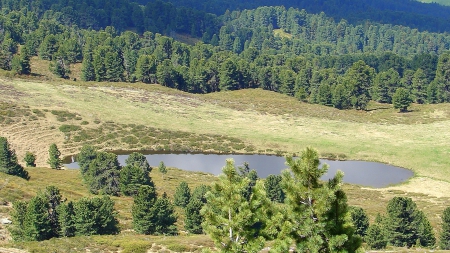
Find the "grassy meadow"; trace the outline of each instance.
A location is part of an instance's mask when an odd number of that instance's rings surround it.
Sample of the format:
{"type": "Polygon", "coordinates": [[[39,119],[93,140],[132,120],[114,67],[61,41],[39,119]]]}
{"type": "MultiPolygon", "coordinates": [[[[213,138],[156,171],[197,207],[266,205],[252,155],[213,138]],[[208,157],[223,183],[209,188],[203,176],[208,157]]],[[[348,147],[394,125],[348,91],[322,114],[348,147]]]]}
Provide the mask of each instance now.
{"type": "MultiPolygon", "coordinates": [[[[440,215],[450,202],[450,131],[450,104],[426,105],[412,105],[408,113],[398,113],[391,105],[372,103],[367,111],[342,110],[299,102],[295,99],[278,93],[255,89],[207,94],[190,94],[156,85],[121,83],[102,83],[75,81],[54,78],[41,61],[34,58],[32,68],[36,75],[23,79],[13,78],[2,72],[0,78],[0,136],[7,137],[22,163],[26,150],[36,154],[38,168],[27,168],[31,176],[30,181],[8,176],[0,176],[0,215],[8,216],[11,209],[10,202],[19,199],[28,199],[49,184],[60,188],[64,197],[74,199],[89,195],[77,170],[65,170],[57,171],[46,168],[47,152],[51,143],[56,143],[64,156],[74,155],[86,143],[92,144],[103,150],[204,151],[208,152],[237,153],[297,154],[307,146],[315,147],[323,157],[344,157],[349,160],[361,160],[376,161],[411,169],[415,172],[415,177],[403,184],[380,189],[374,189],[352,185],[345,185],[349,203],[364,207],[373,221],[377,212],[383,212],[388,200],[395,196],[403,195],[412,197],[429,218],[436,232],[439,232],[440,215]]],[[[213,242],[206,236],[155,237],[149,236],[137,236],[131,230],[131,197],[114,198],[119,215],[122,232],[117,236],[96,236],[88,238],[54,239],[46,242],[8,243],[8,247],[25,248],[32,252],[79,252],[80,248],[94,252],[170,252],[164,250],[199,252],[202,246],[211,246],[213,242]]],[[[192,189],[201,183],[208,184],[216,179],[212,175],[181,171],[172,167],[163,179],[156,168],[150,173],[159,193],[166,192],[171,196],[181,181],[186,181],[192,189]]],[[[72,78],[79,79],[79,65],[74,65],[72,78]]],[[[180,208],[179,228],[183,229],[182,212],[180,208]]],[[[0,245],[8,242],[0,237],[0,245]]],[[[395,249],[401,253],[405,249],[395,249]]]]}

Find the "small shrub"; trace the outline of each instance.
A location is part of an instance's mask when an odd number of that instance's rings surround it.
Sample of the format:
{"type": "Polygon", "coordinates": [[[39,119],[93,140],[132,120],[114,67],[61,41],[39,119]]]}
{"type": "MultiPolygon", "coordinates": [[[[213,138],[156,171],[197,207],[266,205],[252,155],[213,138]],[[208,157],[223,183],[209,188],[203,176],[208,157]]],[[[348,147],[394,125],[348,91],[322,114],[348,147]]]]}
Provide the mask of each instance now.
{"type": "Polygon", "coordinates": [[[82,120],[81,125],[88,125],[90,123],[87,121],[83,121],[82,120]]]}
{"type": "Polygon", "coordinates": [[[61,125],[59,128],[60,131],[64,133],[67,133],[76,131],[81,130],[81,127],[76,125],[61,125]]]}

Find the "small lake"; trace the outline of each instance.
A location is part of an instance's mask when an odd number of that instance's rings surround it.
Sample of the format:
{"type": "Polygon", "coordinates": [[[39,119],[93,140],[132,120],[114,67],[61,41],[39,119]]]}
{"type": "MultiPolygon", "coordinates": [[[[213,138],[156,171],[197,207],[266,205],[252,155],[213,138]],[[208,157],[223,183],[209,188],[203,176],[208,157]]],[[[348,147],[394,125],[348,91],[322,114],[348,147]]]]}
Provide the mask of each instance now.
{"type": "MultiPolygon", "coordinates": [[[[268,155],[248,155],[202,154],[184,154],[153,154],[145,155],[149,163],[153,167],[157,167],[162,160],[167,167],[175,167],[183,170],[204,172],[219,175],[222,169],[225,165],[225,160],[229,158],[234,159],[236,166],[242,166],[244,162],[248,162],[250,169],[255,169],[258,173],[259,177],[264,178],[271,174],[277,175],[283,170],[287,168],[284,157],[268,155]]],[[[321,159],[321,163],[325,163],[329,165],[328,171],[321,179],[326,180],[332,178],[338,170],[344,171],[344,177],[343,181],[347,183],[378,188],[400,183],[407,180],[415,174],[410,170],[381,163],[361,161],[337,161],[321,159]]],[[[118,155],[118,159],[121,165],[125,165],[125,161],[128,155],[118,155]]],[[[75,169],[79,168],[76,162],[65,164],[66,168],[75,169]]]]}

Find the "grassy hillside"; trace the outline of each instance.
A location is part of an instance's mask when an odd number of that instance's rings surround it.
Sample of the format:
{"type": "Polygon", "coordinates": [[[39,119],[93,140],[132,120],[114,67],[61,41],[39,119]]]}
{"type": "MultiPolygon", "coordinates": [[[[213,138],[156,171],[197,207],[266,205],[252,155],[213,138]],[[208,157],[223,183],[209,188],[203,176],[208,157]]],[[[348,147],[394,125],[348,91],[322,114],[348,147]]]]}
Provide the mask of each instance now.
{"type": "MultiPolygon", "coordinates": [[[[276,93],[257,89],[199,95],[189,94],[155,85],[120,83],[89,83],[56,79],[47,73],[45,68],[33,68],[42,76],[38,78],[20,79],[0,77],[0,136],[6,137],[16,151],[21,162],[26,151],[37,153],[37,163],[40,168],[30,169],[31,180],[27,182],[15,177],[0,176],[0,212],[7,216],[10,210],[10,202],[17,199],[28,199],[46,186],[52,184],[61,188],[63,195],[69,199],[75,199],[89,195],[81,180],[78,171],[54,171],[46,168],[47,152],[50,143],[56,143],[65,156],[75,154],[84,143],[94,144],[103,150],[136,150],[140,149],[281,154],[298,152],[308,145],[318,149],[323,156],[344,155],[349,159],[358,159],[384,162],[411,169],[416,173],[416,177],[404,184],[381,189],[370,189],[350,185],[346,186],[350,204],[365,207],[373,220],[377,212],[383,212],[387,201],[394,196],[403,195],[413,197],[437,230],[442,210],[448,205],[450,198],[450,173],[449,148],[450,105],[413,105],[409,113],[399,113],[389,105],[372,103],[368,111],[338,110],[332,108],[302,103],[293,98],[276,93]]],[[[130,222],[131,198],[115,198],[123,233],[116,237],[100,237],[67,239],[58,239],[40,243],[10,244],[9,246],[24,247],[42,252],[64,250],[58,252],[68,252],[77,246],[102,251],[114,251],[137,245],[147,249],[164,245],[175,251],[194,251],[198,245],[211,245],[211,241],[205,236],[171,238],[136,236],[126,229],[131,228],[130,222]]],[[[167,191],[170,196],[180,181],[186,180],[192,188],[201,183],[209,183],[215,179],[211,175],[186,172],[172,169],[163,181],[156,169],[151,173],[159,192],[167,191]]],[[[73,78],[78,74],[76,65],[73,78]]],[[[184,226],[180,219],[178,227],[184,226]]]]}

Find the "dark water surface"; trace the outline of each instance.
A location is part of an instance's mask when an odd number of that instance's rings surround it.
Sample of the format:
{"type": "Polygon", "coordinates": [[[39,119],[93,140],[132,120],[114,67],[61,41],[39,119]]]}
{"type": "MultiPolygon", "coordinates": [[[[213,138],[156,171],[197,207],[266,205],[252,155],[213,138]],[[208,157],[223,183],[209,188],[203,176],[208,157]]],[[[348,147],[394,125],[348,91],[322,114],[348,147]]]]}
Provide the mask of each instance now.
{"type": "MultiPolygon", "coordinates": [[[[264,178],[271,174],[279,175],[281,171],[287,168],[284,157],[265,155],[235,155],[213,154],[151,154],[145,155],[151,167],[157,167],[162,160],[167,167],[175,167],[183,170],[204,172],[219,175],[222,169],[225,165],[225,160],[229,158],[234,159],[236,166],[242,166],[244,162],[248,162],[251,169],[255,169],[258,173],[259,177],[264,178]]],[[[334,161],[321,159],[321,163],[325,163],[329,165],[329,171],[321,178],[324,180],[331,178],[335,175],[336,171],[340,170],[344,172],[344,177],[343,181],[347,183],[373,187],[378,188],[385,187],[389,185],[401,183],[413,176],[413,172],[406,169],[376,162],[356,161],[334,161]]],[[[128,155],[118,155],[118,159],[121,165],[125,165],[125,161],[128,155]]],[[[79,165],[75,162],[64,164],[68,168],[76,169],[79,165]]]]}

